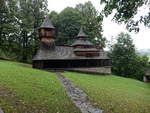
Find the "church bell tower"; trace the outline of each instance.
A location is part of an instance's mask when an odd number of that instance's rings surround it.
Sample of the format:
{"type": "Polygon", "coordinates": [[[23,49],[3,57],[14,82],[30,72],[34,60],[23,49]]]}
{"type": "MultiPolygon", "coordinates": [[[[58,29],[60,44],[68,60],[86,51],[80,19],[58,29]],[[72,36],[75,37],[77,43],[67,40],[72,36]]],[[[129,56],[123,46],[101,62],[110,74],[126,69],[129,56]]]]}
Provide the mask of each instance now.
{"type": "Polygon", "coordinates": [[[49,17],[47,16],[44,21],[42,25],[38,28],[40,41],[41,41],[41,48],[46,49],[54,49],[55,47],[55,27],[54,27],[49,19],[49,17]]]}

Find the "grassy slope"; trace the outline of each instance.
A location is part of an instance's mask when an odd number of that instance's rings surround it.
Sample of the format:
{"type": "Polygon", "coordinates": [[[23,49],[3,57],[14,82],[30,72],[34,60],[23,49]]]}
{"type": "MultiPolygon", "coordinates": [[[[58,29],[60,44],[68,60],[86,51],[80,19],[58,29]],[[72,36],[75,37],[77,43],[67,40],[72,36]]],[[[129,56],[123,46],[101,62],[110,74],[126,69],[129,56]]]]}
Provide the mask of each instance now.
{"type": "Polygon", "coordinates": [[[2,108],[5,112],[6,113],[26,113],[24,112],[31,113],[78,113],[79,111],[70,100],[67,96],[64,89],[55,75],[51,73],[32,69],[28,67],[25,67],[29,65],[25,65],[21,66],[22,64],[15,63],[3,61],[0,61],[0,108],[2,108]]]}
{"type": "Polygon", "coordinates": [[[97,103],[96,107],[101,108],[106,112],[104,113],[150,113],[150,84],[148,84],[135,80],[121,77],[113,76],[94,76],[83,74],[69,72],[65,72],[64,75],[72,81],[79,87],[85,91],[92,100],[90,100],[97,103]]]}

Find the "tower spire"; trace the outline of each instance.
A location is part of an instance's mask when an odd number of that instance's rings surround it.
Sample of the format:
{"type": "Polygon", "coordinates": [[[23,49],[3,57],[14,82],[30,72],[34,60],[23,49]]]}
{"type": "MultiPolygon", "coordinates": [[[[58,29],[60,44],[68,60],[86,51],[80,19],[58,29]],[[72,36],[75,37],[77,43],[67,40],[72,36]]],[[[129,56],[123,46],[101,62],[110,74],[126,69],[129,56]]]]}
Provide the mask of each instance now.
{"type": "Polygon", "coordinates": [[[77,38],[83,37],[84,38],[88,37],[88,35],[86,35],[83,31],[82,27],[81,27],[79,32],[77,36],[77,38]]]}
{"type": "Polygon", "coordinates": [[[49,17],[47,15],[44,21],[40,27],[38,28],[40,29],[44,28],[55,29],[55,28],[49,19],[49,17]]]}

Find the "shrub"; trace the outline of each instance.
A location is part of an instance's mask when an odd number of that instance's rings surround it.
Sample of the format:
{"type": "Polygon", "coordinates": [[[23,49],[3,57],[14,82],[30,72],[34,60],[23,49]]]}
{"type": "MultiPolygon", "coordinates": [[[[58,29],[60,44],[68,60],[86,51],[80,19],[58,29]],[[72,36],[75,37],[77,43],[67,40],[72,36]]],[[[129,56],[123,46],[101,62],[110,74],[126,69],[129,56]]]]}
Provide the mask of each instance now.
{"type": "Polygon", "coordinates": [[[144,75],[146,70],[148,66],[148,57],[146,55],[142,56],[140,56],[136,51],[134,43],[133,45],[133,40],[131,38],[129,34],[120,33],[117,37],[117,42],[115,44],[111,46],[111,50],[109,54],[112,60],[112,70],[115,74],[126,77],[135,78],[141,80],[142,80],[143,75],[144,75]]]}

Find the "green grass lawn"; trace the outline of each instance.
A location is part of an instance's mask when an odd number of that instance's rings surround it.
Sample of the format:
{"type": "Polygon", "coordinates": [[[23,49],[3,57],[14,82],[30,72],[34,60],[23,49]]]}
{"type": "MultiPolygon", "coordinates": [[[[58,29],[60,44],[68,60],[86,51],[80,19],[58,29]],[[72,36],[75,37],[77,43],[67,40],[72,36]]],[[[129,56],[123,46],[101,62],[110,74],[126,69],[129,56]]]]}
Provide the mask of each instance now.
{"type": "Polygon", "coordinates": [[[64,75],[79,87],[85,91],[88,95],[93,103],[98,103],[93,105],[96,107],[104,110],[105,112],[106,113],[150,113],[150,84],[145,83],[135,80],[132,79],[115,76],[93,76],[86,74],[75,73],[69,72],[65,72],[64,75]]]}
{"type": "Polygon", "coordinates": [[[74,105],[71,101],[69,97],[68,98],[63,87],[57,78],[53,73],[37,70],[30,68],[31,66],[29,65],[18,63],[4,61],[0,61],[0,108],[2,108],[3,109],[5,113],[79,113],[79,111],[74,105]]]}

